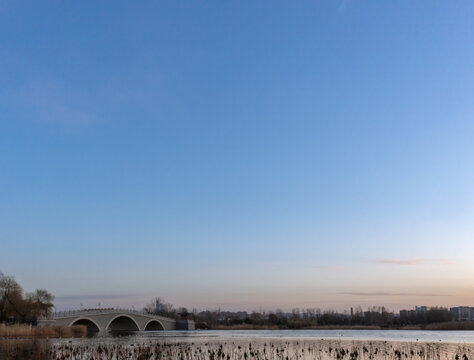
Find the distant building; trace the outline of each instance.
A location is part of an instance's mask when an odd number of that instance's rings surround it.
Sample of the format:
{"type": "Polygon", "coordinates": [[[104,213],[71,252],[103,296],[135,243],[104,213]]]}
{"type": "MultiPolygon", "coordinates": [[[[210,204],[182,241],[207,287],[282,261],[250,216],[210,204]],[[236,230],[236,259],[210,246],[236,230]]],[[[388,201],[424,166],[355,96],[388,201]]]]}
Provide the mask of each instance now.
{"type": "Polygon", "coordinates": [[[463,306],[459,306],[457,307],[452,307],[451,306],[450,311],[453,317],[453,320],[458,321],[463,321],[474,320],[474,309],[473,307],[463,306]]]}
{"type": "Polygon", "coordinates": [[[427,306],[415,306],[414,309],[410,310],[405,309],[400,311],[398,314],[397,318],[399,318],[403,320],[404,321],[413,321],[414,318],[422,316],[428,312],[428,310],[427,306]]]}
{"type": "Polygon", "coordinates": [[[404,318],[417,314],[422,314],[427,312],[428,310],[427,306],[414,306],[416,307],[412,310],[407,310],[405,309],[400,311],[398,316],[404,318]]]}
{"type": "Polygon", "coordinates": [[[160,313],[160,312],[163,308],[163,307],[160,301],[157,300],[155,303],[155,309],[156,313],[160,313]]]}
{"type": "Polygon", "coordinates": [[[423,313],[427,312],[427,307],[425,306],[415,306],[415,313],[423,313]]]}

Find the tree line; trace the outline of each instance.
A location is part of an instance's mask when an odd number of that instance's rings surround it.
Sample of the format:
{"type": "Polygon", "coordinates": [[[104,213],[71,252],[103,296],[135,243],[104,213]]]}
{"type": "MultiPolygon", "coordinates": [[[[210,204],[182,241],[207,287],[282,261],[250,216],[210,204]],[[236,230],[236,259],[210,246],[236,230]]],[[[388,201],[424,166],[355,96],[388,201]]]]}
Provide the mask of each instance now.
{"type": "Polygon", "coordinates": [[[54,297],[45,289],[37,289],[33,292],[24,293],[23,289],[13,276],[7,276],[0,272],[0,323],[24,323],[35,324],[40,317],[45,317],[49,316],[52,310],[54,297]]]}
{"type": "Polygon", "coordinates": [[[186,318],[194,320],[199,328],[213,328],[223,326],[233,326],[246,325],[266,327],[276,327],[282,329],[295,329],[331,326],[375,326],[383,328],[394,328],[413,325],[422,326],[430,324],[448,322],[452,320],[452,315],[449,309],[441,307],[431,307],[423,311],[409,310],[402,310],[398,315],[382,306],[374,306],[363,310],[360,306],[349,311],[341,312],[328,310],[322,311],[316,308],[299,309],[295,308],[288,313],[282,310],[270,311],[261,310],[252,312],[240,311],[235,312],[216,310],[198,311],[194,309],[190,312],[185,308],[176,308],[171,304],[167,303],[160,298],[156,298],[144,309],[150,313],[175,318],[186,318]]]}

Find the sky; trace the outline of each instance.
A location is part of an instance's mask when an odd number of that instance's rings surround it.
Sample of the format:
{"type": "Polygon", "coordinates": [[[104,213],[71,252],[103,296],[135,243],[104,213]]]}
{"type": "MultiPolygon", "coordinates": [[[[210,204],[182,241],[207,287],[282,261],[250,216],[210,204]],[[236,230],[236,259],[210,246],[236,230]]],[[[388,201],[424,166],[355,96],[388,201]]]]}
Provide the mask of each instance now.
{"type": "Polygon", "coordinates": [[[27,291],[45,287],[56,296],[56,309],[104,306],[141,307],[157,295],[178,306],[201,309],[288,309],[295,308],[347,309],[351,306],[384,305],[394,310],[419,305],[474,305],[474,3],[470,1],[191,1],[0,1],[0,271],[15,276],[27,291]]]}

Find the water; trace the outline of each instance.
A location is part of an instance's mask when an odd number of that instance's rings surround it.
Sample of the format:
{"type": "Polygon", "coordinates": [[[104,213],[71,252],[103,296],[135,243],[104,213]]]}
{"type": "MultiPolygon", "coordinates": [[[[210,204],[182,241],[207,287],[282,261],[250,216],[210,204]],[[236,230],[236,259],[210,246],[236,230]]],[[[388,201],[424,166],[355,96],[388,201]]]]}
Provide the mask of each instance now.
{"type": "Polygon", "coordinates": [[[145,332],[119,337],[110,336],[67,340],[52,340],[52,348],[53,359],[66,358],[72,360],[92,359],[97,360],[139,359],[162,360],[433,360],[470,360],[474,358],[474,331],[425,331],[389,330],[385,331],[375,330],[291,330],[227,331],[145,332]]]}
{"type": "Polygon", "coordinates": [[[219,331],[208,330],[204,331],[173,331],[139,332],[123,336],[114,336],[68,339],[57,339],[33,341],[37,344],[34,348],[29,340],[0,340],[0,359],[11,359],[4,354],[25,354],[26,357],[13,357],[17,359],[31,359],[34,352],[34,359],[51,359],[66,358],[72,360],[92,359],[97,360],[140,359],[163,360],[349,360],[427,360],[435,359],[462,360],[474,360],[474,331],[432,331],[410,330],[251,330],[219,331]],[[46,351],[49,355],[41,355],[46,351]]]}
{"type": "Polygon", "coordinates": [[[188,338],[203,337],[229,339],[236,338],[245,338],[294,339],[298,338],[303,339],[325,339],[383,341],[424,342],[472,343],[474,343],[474,331],[458,331],[446,330],[442,331],[422,330],[205,330],[207,331],[167,332],[139,333],[135,336],[147,337],[157,337],[188,338]]]}
{"type": "MultiPolygon", "coordinates": [[[[190,341],[198,339],[228,340],[235,339],[251,340],[254,339],[287,339],[318,340],[322,339],[333,340],[374,341],[426,342],[461,343],[470,344],[474,344],[474,331],[463,331],[441,330],[437,331],[427,330],[197,330],[195,331],[159,331],[133,332],[112,336],[124,340],[127,338],[149,340],[156,339],[158,340],[163,339],[181,341],[190,341]]],[[[102,340],[108,339],[108,337],[97,337],[102,340]]]]}

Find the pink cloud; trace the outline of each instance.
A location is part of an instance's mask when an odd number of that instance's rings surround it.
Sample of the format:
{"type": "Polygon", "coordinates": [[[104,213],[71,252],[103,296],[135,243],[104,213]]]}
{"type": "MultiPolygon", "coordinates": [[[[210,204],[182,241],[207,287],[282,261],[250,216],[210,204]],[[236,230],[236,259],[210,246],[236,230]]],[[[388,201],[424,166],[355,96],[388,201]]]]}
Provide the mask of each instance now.
{"type": "Polygon", "coordinates": [[[383,292],[339,292],[338,294],[344,295],[359,296],[373,296],[377,297],[388,296],[388,297],[393,296],[418,297],[416,296],[425,297],[442,297],[453,296],[448,294],[429,293],[425,294],[421,293],[405,293],[383,292]]]}
{"type": "Polygon", "coordinates": [[[449,265],[453,265],[454,263],[453,261],[445,259],[428,259],[415,258],[411,259],[384,259],[376,260],[375,262],[379,264],[402,265],[424,265],[428,264],[449,265]]]}

